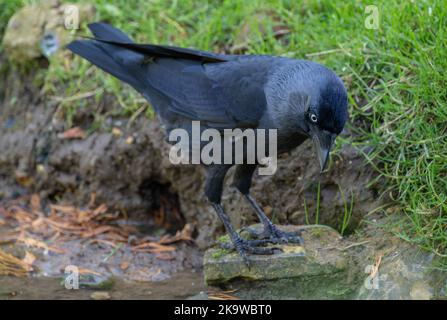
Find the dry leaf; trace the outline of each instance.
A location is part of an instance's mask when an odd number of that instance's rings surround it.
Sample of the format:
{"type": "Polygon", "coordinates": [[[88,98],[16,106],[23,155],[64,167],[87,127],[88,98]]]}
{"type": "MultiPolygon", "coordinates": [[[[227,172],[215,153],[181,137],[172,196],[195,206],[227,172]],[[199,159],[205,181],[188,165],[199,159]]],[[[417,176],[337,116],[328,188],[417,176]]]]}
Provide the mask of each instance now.
{"type": "Polygon", "coordinates": [[[177,231],[176,235],[173,237],[168,235],[161,238],[159,242],[161,244],[170,244],[181,241],[193,241],[192,236],[192,232],[193,234],[194,227],[191,223],[187,223],[181,231],[177,231]]]}
{"type": "Polygon", "coordinates": [[[32,238],[26,237],[20,237],[19,236],[18,241],[22,242],[26,245],[30,247],[33,247],[45,250],[46,251],[52,251],[56,253],[64,253],[66,252],[62,249],[55,247],[49,246],[45,243],[41,241],[32,238]]]}
{"type": "Polygon", "coordinates": [[[19,170],[16,170],[15,173],[15,177],[17,182],[21,185],[25,187],[30,187],[34,182],[34,178],[26,173],[19,170]]]}
{"type": "Polygon", "coordinates": [[[156,255],[156,258],[161,260],[168,261],[174,260],[176,258],[170,253],[160,253],[156,255]]]}
{"type": "Polygon", "coordinates": [[[94,207],[94,206],[96,202],[96,194],[97,193],[93,192],[90,197],[90,200],[88,206],[90,208],[94,207]]]}
{"type": "Polygon", "coordinates": [[[29,272],[34,270],[33,266],[32,266],[36,259],[35,255],[31,253],[28,251],[26,251],[25,256],[22,260],[24,266],[29,272]]]}
{"type": "Polygon", "coordinates": [[[135,139],[131,136],[129,136],[126,140],[126,144],[133,144],[134,140],[135,139]]]}
{"type": "Polygon", "coordinates": [[[78,271],[80,275],[92,274],[93,275],[102,276],[102,274],[98,272],[85,268],[78,268],[78,271]]]}
{"type": "Polygon", "coordinates": [[[130,265],[129,262],[125,261],[123,261],[120,265],[121,270],[125,271],[126,270],[128,269],[130,265]]]}
{"type": "Polygon", "coordinates": [[[0,249],[0,275],[7,275],[21,277],[19,276],[24,276],[27,274],[27,270],[24,265],[22,260],[19,259],[8,253],[7,253],[0,249]]]}
{"type": "Polygon", "coordinates": [[[112,134],[116,137],[121,137],[123,133],[122,134],[122,130],[116,127],[115,126],[112,130],[112,134]]]}
{"type": "Polygon", "coordinates": [[[74,127],[72,128],[67,130],[58,136],[61,139],[85,139],[86,135],[84,130],[79,127],[74,127]]]}
{"type": "Polygon", "coordinates": [[[58,212],[71,215],[77,214],[78,209],[73,206],[61,205],[50,205],[51,212],[52,214],[56,214],[58,212]]]}
{"type": "Polygon", "coordinates": [[[144,252],[153,253],[169,252],[177,250],[175,249],[177,248],[170,246],[168,246],[153,242],[146,242],[139,245],[132,247],[132,251],[144,252]]]}
{"type": "Polygon", "coordinates": [[[371,278],[375,278],[375,277],[377,274],[381,263],[382,257],[382,255],[379,255],[376,259],[374,264],[371,270],[370,274],[371,278]]]}
{"type": "Polygon", "coordinates": [[[36,211],[41,211],[41,203],[40,196],[37,194],[32,194],[30,200],[30,204],[31,210],[35,212],[36,211]]]}
{"type": "Polygon", "coordinates": [[[232,293],[233,293],[237,291],[238,290],[229,290],[227,291],[212,291],[208,292],[208,298],[211,300],[239,300],[239,298],[229,294],[232,293]]]}

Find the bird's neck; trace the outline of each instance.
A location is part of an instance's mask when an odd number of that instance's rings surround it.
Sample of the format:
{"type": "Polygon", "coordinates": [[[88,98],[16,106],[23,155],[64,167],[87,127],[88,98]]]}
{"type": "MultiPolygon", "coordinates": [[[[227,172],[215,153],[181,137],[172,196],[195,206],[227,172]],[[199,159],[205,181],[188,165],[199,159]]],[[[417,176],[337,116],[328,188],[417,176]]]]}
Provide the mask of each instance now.
{"type": "Polygon", "coordinates": [[[282,153],[287,152],[295,148],[304,142],[308,137],[305,133],[298,129],[298,127],[285,123],[288,122],[284,119],[278,121],[279,119],[266,115],[261,120],[259,128],[270,130],[271,129],[276,129],[277,133],[277,147],[278,153],[282,153]]]}

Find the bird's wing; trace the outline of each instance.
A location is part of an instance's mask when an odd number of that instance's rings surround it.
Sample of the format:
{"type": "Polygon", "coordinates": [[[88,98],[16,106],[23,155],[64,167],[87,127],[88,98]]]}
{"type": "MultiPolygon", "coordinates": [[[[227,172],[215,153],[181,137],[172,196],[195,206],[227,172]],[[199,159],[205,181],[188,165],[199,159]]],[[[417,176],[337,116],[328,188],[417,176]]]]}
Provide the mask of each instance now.
{"type": "Polygon", "coordinates": [[[169,110],[175,113],[191,119],[206,122],[208,126],[218,128],[252,127],[256,127],[266,108],[266,101],[263,87],[268,69],[252,63],[247,64],[239,61],[232,61],[221,63],[211,63],[205,64],[188,60],[163,58],[152,61],[148,66],[147,78],[148,84],[169,99],[169,110]]]}
{"type": "Polygon", "coordinates": [[[111,26],[100,24],[89,26],[96,37],[93,41],[102,44],[126,50],[123,54],[122,50],[108,50],[112,56],[113,60],[126,68],[137,79],[139,91],[144,91],[144,85],[154,89],[168,100],[169,111],[191,119],[206,122],[208,126],[219,128],[256,127],[266,108],[266,101],[263,87],[270,69],[271,57],[242,56],[222,55],[197,50],[166,46],[131,43],[130,39],[119,30],[110,33],[111,26]],[[130,59],[126,52],[133,52],[141,55],[142,59],[130,59]]]}

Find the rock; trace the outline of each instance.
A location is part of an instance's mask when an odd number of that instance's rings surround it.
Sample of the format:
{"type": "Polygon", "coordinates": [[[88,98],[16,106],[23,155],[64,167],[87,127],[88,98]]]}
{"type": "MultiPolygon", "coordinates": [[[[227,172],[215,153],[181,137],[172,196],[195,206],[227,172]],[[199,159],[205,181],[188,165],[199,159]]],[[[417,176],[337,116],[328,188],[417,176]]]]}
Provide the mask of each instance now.
{"type": "MultiPolygon", "coordinates": [[[[72,39],[71,34],[71,30],[66,29],[64,21],[67,7],[73,4],[61,4],[57,1],[43,1],[30,5],[24,7],[13,15],[9,21],[3,39],[3,46],[8,56],[9,60],[17,64],[26,64],[45,55],[51,55],[59,48],[63,47],[72,39]]],[[[76,4],[79,14],[79,20],[81,23],[91,21],[95,12],[94,6],[83,4],[76,4]]]]}
{"type": "Polygon", "coordinates": [[[410,295],[413,300],[430,300],[433,296],[433,292],[431,286],[426,282],[420,280],[415,282],[412,286],[410,291],[410,295]]]}
{"type": "MultiPolygon", "coordinates": [[[[251,266],[248,268],[237,253],[215,248],[207,250],[204,257],[204,273],[206,284],[222,287],[226,290],[237,289],[237,296],[242,298],[259,299],[312,299],[339,298],[348,297],[356,291],[359,281],[351,275],[353,271],[345,254],[340,250],[341,238],[339,234],[331,228],[319,226],[304,227],[302,236],[304,240],[304,246],[292,245],[280,245],[284,252],[278,254],[261,256],[257,255],[250,255],[251,266]]],[[[299,227],[280,227],[284,230],[297,231],[299,227]]],[[[257,224],[254,228],[260,229],[262,227],[257,224]]]]}
{"type": "Polygon", "coordinates": [[[207,293],[203,291],[199,292],[199,293],[187,298],[187,300],[208,300],[209,298],[207,293]]]}
{"type": "Polygon", "coordinates": [[[115,284],[115,280],[113,277],[109,277],[101,276],[90,274],[83,274],[85,275],[81,275],[79,283],[81,288],[89,289],[102,290],[109,290],[113,288],[115,284]]]}
{"type": "Polygon", "coordinates": [[[110,300],[111,298],[110,294],[107,292],[95,291],[97,292],[93,292],[90,297],[94,300],[110,300]]]}
{"type": "Polygon", "coordinates": [[[441,290],[447,283],[447,272],[438,271],[433,268],[435,261],[434,255],[399,239],[376,228],[373,235],[371,235],[371,243],[368,248],[360,252],[353,253],[352,257],[363,271],[365,279],[363,284],[359,288],[358,294],[354,297],[358,299],[377,300],[412,300],[426,300],[442,296],[441,290]],[[371,278],[369,274],[371,263],[371,257],[381,257],[379,266],[375,277],[371,278]]]}
{"type": "MultiPolygon", "coordinates": [[[[433,255],[394,236],[380,227],[377,222],[366,225],[362,232],[342,239],[337,232],[327,227],[317,226],[306,226],[303,233],[304,243],[303,248],[290,245],[282,246],[284,253],[267,256],[250,256],[253,265],[249,270],[236,253],[216,248],[207,250],[204,259],[204,274],[206,283],[211,286],[217,286],[225,290],[236,290],[235,295],[241,298],[258,299],[346,299],[379,300],[399,299],[406,300],[425,300],[445,297],[445,290],[447,286],[447,273],[433,268],[436,259],[433,255]]],[[[389,218],[381,218],[380,223],[387,224],[391,222],[389,218]]],[[[289,232],[299,227],[288,227],[289,232]]],[[[222,241],[228,241],[228,237],[223,237],[222,241]]]]}

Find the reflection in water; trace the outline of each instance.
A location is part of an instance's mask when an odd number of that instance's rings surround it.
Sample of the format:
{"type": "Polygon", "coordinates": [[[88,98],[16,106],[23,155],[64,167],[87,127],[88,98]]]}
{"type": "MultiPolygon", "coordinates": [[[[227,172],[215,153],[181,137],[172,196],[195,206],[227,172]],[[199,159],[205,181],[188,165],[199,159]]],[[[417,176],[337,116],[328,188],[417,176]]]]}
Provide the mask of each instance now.
{"type": "MultiPolygon", "coordinates": [[[[112,299],[185,299],[205,290],[205,287],[201,273],[184,272],[180,272],[175,274],[166,281],[152,282],[125,282],[119,279],[115,279],[113,288],[106,290],[112,299]]],[[[96,290],[87,289],[71,290],[66,290],[60,278],[28,278],[0,277],[0,299],[43,299],[47,300],[68,299],[92,299],[92,295],[96,290]]]]}

